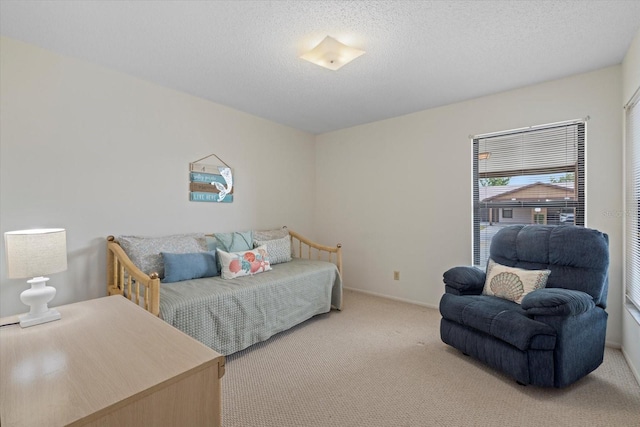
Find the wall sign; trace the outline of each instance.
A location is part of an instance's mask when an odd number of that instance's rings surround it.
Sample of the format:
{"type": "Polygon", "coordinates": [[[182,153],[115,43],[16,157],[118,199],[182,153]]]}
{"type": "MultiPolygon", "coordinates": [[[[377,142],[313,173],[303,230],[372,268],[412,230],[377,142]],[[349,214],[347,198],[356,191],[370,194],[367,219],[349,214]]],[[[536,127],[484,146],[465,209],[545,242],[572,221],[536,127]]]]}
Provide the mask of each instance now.
{"type": "Polygon", "coordinates": [[[233,173],[231,168],[215,154],[212,154],[189,164],[189,200],[197,202],[206,202],[229,203],[233,202],[233,173]],[[223,163],[223,166],[199,163],[211,156],[214,156],[223,163]]]}

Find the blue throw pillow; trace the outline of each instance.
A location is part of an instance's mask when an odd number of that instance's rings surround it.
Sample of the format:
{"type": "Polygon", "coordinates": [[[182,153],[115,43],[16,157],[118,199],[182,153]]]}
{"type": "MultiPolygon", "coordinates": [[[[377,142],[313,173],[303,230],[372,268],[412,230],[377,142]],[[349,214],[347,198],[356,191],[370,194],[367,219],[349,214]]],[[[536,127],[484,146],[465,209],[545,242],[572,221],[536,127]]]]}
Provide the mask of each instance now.
{"type": "Polygon", "coordinates": [[[163,283],[169,283],[205,277],[210,277],[219,275],[216,258],[216,251],[207,251],[209,252],[186,253],[169,253],[161,252],[164,264],[164,273],[163,283]]]}
{"type": "Polygon", "coordinates": [[[209,251],[213,251],[215,252],[217,248],[217,242],[214,236],[212,235],[206,235],[205,238],[208,252],[209,251]]]}
{"type": "Polygon", "coordinates": [[[216,233],[215,232],[214,237],[218,248],[226,252],[239,252],[253,249],[253,231],[247,231],[245,232],[216,233]]]}

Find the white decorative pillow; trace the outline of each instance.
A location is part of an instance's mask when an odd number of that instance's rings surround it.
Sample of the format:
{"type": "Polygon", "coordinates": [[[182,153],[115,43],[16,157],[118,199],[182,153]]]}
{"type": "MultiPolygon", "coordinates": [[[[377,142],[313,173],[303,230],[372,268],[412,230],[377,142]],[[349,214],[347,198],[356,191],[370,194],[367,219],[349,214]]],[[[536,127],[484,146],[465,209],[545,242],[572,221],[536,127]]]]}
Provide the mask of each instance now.
{"type": "Polygon", "coordinates": [[[545,287],[551,270],[529,270],[505,266],[497,263],[490,259],[488,264],[485,285],[482,293],[485,295],[491,295],[513,301],[520,304],[524,296],[531,292],[545,287]]]}
{"type": "Polygon", "coordinates": [[[266,246],[261,246],[252,250],[230,253],[217,249],[218,257],[220,261],[222,279],[231,279],[243,276],[251,275],[271,270],[269,255],[266,246]]]}
{"type": "Polygon", "coordinates": [[[283,238],[285,237],[289,237],[289,232],[286,226],[278,229],[264,230],[257,230],[253,231],[253,239],[259,241],[266,241],[283,238]]]}
{"type": "Polygon", "coordinates": [[[289,236],[278,239],[270,240],[254,240],[254,247],[266,246],[268,252],[271,265],[288,262],[292,260],[291,253],[291,241],[289,236]]]}

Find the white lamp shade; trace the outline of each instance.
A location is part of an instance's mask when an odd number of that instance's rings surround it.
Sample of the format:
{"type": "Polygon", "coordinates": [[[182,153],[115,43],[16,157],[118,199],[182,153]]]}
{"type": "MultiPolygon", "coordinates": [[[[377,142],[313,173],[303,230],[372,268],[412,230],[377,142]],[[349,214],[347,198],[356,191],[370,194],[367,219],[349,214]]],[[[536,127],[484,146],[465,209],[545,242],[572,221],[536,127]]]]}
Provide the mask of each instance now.
{"type": "Polygon", "coordinates": [[[57,229],[36,229],[5,232],[5,246],[7,261],[8,278],[28,278],[42,276],[67,270],[66,229],[55,228],[57,229]]]}
{"type": "Polygon", "coordinates": [[[331,70],[335,71],[351,61],[365,53],[365,51],[345,45],[337,40],[327,35],[323,41],[310,51],[301,56],[301,58],[313,63],[331,70]]]}

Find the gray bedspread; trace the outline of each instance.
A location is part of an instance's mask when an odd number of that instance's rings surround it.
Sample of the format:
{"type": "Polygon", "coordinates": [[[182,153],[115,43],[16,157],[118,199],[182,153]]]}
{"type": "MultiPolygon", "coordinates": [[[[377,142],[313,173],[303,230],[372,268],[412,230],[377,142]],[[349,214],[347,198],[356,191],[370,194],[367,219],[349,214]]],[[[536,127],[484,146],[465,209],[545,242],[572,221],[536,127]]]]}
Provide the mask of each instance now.
{"type": "Polygon", "coordinates": [[[330,311],[332,305],[341,310],[342,282],[336,266],[330,262],[294,258],[292,261],[272,266],[272,270],[264,273],[227,280],[218,277],[204,278],[172,283],[161,283],[160,318],[225,356],[246,348],[253,344],[263,341],[316,315],[330,311]]]}

